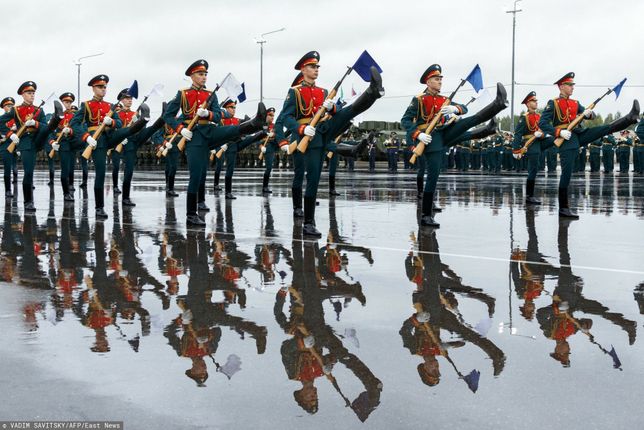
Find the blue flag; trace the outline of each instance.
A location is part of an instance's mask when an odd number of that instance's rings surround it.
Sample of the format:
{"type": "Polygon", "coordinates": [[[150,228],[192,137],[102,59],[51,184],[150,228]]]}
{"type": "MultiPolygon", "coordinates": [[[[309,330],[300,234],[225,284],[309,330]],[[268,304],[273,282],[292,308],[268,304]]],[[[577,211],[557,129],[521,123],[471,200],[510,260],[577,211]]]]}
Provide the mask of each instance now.
{"type": "Polygon", "coordinates": [[[616,85],[612,90],[615,94],[616,98],[616,100],[619,96],[622,88],[627,79],[625,77],[621,82],[616,85]]]}
{"type": "Polygon", "coordinates": [[[134,81],[130,87],[127,92],[130,96],[136,99],[138,99],[138,84],[137,80],[134,80],[134,81]]]}
{"type": "Polygon", "coordinates": [[[382,69],[375,61],[365,49],[353,66],[353,68],[364,81],[369,82],[371,78],[370,67],[373,66],[378,70],[378,72],[382,73],[382,69]]]}
{"type": "Polygon", "coordinates": [[[474,89],[477,93],[483,89],[483,84],[482,73],[479,65],[477,64],[472,70],[465,80],[471,84],[474,89]]]}
{"type": "MultiPolygon", "coordinates": [[[[611,349],[608,354],[612,357],[613,361],[614,368],[617,369],[621,367],[621,362],[619,359],[613,346],[611,344],[611,349]]],[[[619,85],[623,84],[624,81],[621,81],[623,82],[619,85]]]]}
{"type": "Polygon", "coordinates": [[[242,91],[237,97],[237,98],[240,104],[246,100],[245,86],[245,83],[242,82],[241,85],[242,91]]]}
{"type": "Polygon", "coordinates": [[[478,370],[474,369],[469,373],[469,374],[463,377],[463,378],[466,382],[470,390],[475,394],[478,388],[480,376],[480,372],[478,370]]]}

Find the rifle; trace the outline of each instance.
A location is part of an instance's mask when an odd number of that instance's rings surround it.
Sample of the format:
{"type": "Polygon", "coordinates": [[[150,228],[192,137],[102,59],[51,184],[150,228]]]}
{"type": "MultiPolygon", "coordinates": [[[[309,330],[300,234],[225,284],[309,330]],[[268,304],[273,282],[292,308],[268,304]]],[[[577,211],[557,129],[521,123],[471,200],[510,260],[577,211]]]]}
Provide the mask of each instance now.
{"type": "Polygon", "coordinates": [[[267,135],[266,137],[260,145],[260,152],[258,158],[259,160],[263,160],[264,158],[264,154],[261,150],[265,147],[270,137],[267,135]]]}
{"type": "MultiPolygon", "coordinates": [[[[304,135],[298,145],[297,141],[289,145],[289,149],[288,153],[291,154],[295,151],[296,147],[302,154],[306,152],[311,137],[304,135]]],[[[347,67],[347,70],[340,80],[338,81],[329,93],[326,100],[331,100],[335,97],[341,85],[346,77],[352,72],[353,68],[351,67],[347,67]]],[[[322,118],[326,112],[326,110],[322,105],[318,110],[313,118],[309,124],[311,127],[315,127],[322,118]]]]}
{"type": "MultiPolygon", "coordinates": [[[[41,100],[40,104],[33,114],[29,114],[25,119],[25,123],[30,120],[39,113],[40,109],[54,96],[54,92],[45,100],[41,100]]],[[[25,132],[27,128],[23,122],[23,125],[17,130],[16,134],[19,139],[25,132]]],[[[13,141],[8,145],[7,150],[10,153],[14,153],[16,145],[13,141]]],[[[14,107],[15,115],[18,116],[17,112],[16,107],[14,107]]]]}
{"type": "MultiPolygon", "coordinates": [[[[427,126],[424,131],[425,134],[430,135],[437,125],[442,116],[440,109],[430,121],[428,117],[427,126]]],[[[410,161],[411,164],[415,164],[417,157],[422,155],[424,152],[426,144],[420,141],[414,150],[414,154],[411,156],[410,161]]],[[[451,101],[455,96],[457,92],[467,81],[462,79],[460,83],[457,87],[451,94],[448,98],[446,98],[441,108],[445,107],[450,105],[451,101]]]]}
{"type": "MultiPolygon", "coordinates": [[[[154,94],[157,95],[161,95],[161,90],[163,89],[163,85],[161,84],[156,84],[144,98],[140,105],[139,106],[136,111],[137,115],[138,116],[140,112],[141,106],[146,103],[150,96],[154,94]]],[[[119,153],[121,153],[123,148],[123,145],[124,144],[120,143],[116,146],[115,150],[119,153]]],[[[131,123],[127,126],[129,126],[133,123],[131,123]]],[[[137,94],[138,96],[138,92],[137,90],[137,94]]]]}
{"type": "MultiPolygon", "coordinates": [[[[57,137],[53,144],[59,144],[61,138],[63,134],[62,130],[60,133],[58,133],[57,137]]],[[[53,158],[55,154],[56,151],[52,148],[49,153],[49,158],[53,158]]],[[[66,121],[63,125],[63,129],[68,126],[68,121],[66,121]]]]}

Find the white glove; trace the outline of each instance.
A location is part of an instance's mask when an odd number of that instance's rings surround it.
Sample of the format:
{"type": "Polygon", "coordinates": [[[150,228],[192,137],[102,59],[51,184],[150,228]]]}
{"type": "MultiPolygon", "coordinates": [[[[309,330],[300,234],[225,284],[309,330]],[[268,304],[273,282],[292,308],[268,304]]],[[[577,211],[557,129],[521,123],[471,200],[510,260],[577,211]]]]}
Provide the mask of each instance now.
{"type": "Polygon", "coordinates": [[[308,335],[303,339],[304,345],[307,348],[313,348],[315,344],[315,339],[312,335],[308,335]]]}
{"type": "Polygon", "coordinates": [[[181,316],[182,322],[184,324],[190,324],[193,318],[193,315],[190,309],[188,309],[183,312],[181,316]]]}
{"type": "Polygon", "coordinates": [[[192,131],[188,130],[187,128],[183,128],[180,133],[185,139],[189,141],[192,139],[193,135],[192,131]]]}
{"type": "Polygon", "coordinates": [[[440,113],[444,115],[446,115],[455,114],[459,112],[459,110],[457,106],[449,105],[441,108],[440,113]]]}
{"type": "Polygon", "coordinates": [[[215,149],[211,150],[210,149],[210,153],[214,155],[216,155],[217,150],[215,149]]]}
{"type": "Polygon", "coordinates": [[[15,131],[13,132],[17,131],[17,127],[15,124],[11,126],[11,131],[15,131]]]}
{"type": "Polygon", "coordinates": [[[316,131],[315,127],[313,127],[309,125],[307,125],[304,130],[304,135],[311,137],[311,138],[315,136],[316,131]]]}
{"type": "Polygon", "coordinates": [[[420,311],[416,316],[416,319],[421,323],[425,323],[429,321],[430,317],[430,316],[429,312],[424,311],[420,311]]]}
{"type": "Polygon", "coordinates": [[[539,138],[543,137],[543,132],[540,130],[538,130],[534,132],[534,136],[537,138],[539,138]]]}
{"type": "Polygon", "coordinates": [[[202,108],[198,108],[197,111],[197,115],[202,118],[205,118],[209,116],[210,115],[210,111],[206,109],[202,108]]]}
{"type": "Polygon", "coordinates": [[[330,111],[332,110],[334,105],[335,105],[334,101],[331,99],[326,99],[323,103],[322,105],[326,111],[330,111]]]}
{"type": "Polygon", "coordinates": [[[571,137],[572,133],[568,130],[561,130],[560,133],[560,137],[561,137],[565,140],[569,140],[571,137]]]}
{"type": "Polygon", "coordinates": [[[447,116],[447,120],[449,121],[453,120],[455,122],[459,121],[461,118],[461,117],[455,114],[451,114],[447,116]]]}
{"type": "Polygon", "coordinates": [[[274,137],[275,135],[275,133],[271,131],[271,133],[270,131],[267,135],[267,137],[270,139],[274,137]]]}
{"type": "Polygon", "coordinates": [[[25,122],[25,126],[28,127],[34,127],[36,125],[36,121],[34,119],[30,119],[25,122]]]}
{"type": "Polygon", "coordinates": [[[58,151],[60,146],[59,144],[55,143],[52,144],[52,148],[54,151],[58,151]]]}
{"type": "Polygon", "coordinates": [[[427,145],[431,143],[432,139],[431,135],[429,135],[425,133],[420,133],[418,136],[418,140],[426,144],[427,145]]]}
{"type": "Polygon", "coordinates": [[[567,312],[569,309],[569,305],[567,301],[561,301],[558,307],[559,311],[563,312],[567,312]]]}
{"type": "Polygon", "coordinates": [[[286,153],[289,150],[288,145],[284,145],[280,147],[280,150],[286,153]]]}
{"type": "Polygon", "coordinates": [[[97,142],[92,136],[88,136],[90,137],[87,137],[86,141],[90,147],[95,148],[97,146],[97,142]]]}
{"type": "Polygon", "coordinates": [[[17,145],[19,143],[20,139],[16,134],[12,134],[10,137],[10,139],[13,143],[17,145]]]}
{"type": "Polygon", "coordinates": [[[124,147],[128,142],[128,139],[127,138],[125,139],[121,142],[124,147]]]}
{"type": "Polygon", "coordinates": [[[105,116],[103,120],[103,124],[105,124],[107,126],[111,126],[113,123],[113,121],[111,117],[107,116],[105,116]]]}
{"type": "Polygon", "coordinates": [[[584,113],[584,117],[588,119],[592,117],[594,113],[592,109],[585,109],[583,115],[584,113]]]}
{"type": "Polygon", "coordinates": [[[266,151],[266,147],[264,146],[263,145],[260,149],[262,153],[265,153],[266,151]]]}
{"type": "Polygon", "coordinates": [[[512,154],[515,159],[520,160],[522,158],[522,154],[520,153],[514,153],[512,154]]]}
{"type": "Polygon", "coordinates": [[[168,143],[165,144],[165,148],[169,150],[170,149],[174,146],[172,144],[168,142],[168,143]]]}
{"type": "Polygon", "coordinates": [[[224,151],[225,152],[228,148],[228,144],[225,144],[221,146],[220,149],[224,151]]]}
{"type": "Polygon", "coordinates": [[[64,127],[62,130],[63,135],[67,136],[68,135],[70,134],[72,130],[68,127],[64,127]]]}
{"type": "Polygon", "coordinates": [[[323,366],[323,373],[326,375],[332,374],[331,373],[333,369],[333,364],[329,363],[323,366]]]}

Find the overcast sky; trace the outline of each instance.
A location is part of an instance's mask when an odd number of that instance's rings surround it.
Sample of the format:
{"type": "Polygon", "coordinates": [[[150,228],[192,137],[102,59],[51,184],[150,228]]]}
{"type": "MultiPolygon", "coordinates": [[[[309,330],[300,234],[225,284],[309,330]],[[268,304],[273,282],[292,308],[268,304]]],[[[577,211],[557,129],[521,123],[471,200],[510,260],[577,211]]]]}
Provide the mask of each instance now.
{"type": "MultiPolygon", "coordinates": [[[[430,63],[441,63],[445,77],[443,92],[449,93],[477,62],[481,65],[485,86],[502,81],[510,93],[512,16],[504,11],[513,7],[510,0],[464,1],[330,1],[305,3],[292,1],[219,1],[183,2],[162,0],[58,1],[25,2],[3,0],[3,41],[0,52],[4,64],[0,86],[0,96],[16,96],[16,89],[25,79],[37,81],[41,98],[52,92],[77,91],[75,58],[102,51],[105,55],[83,61],[81,80],[81,97],[87,99],[91,91],[86,85],[89,78],[102,72],[110,76],[109,100],[113,100],[118,91],[138,79],[141,98],[156,82],[165,85],[164,98],[170,100],[178,88],[187,86],[183,72],[195,59],[204,58],[210,62],[209,87],[213,87],[229,71],[246,84],[248,101],[240,106],[239,115],[254,112],[259,95],[259,47],[254,40],[259,34],[286,26],[283,32],[267,36],[264,54],[264,101],[279,108],[296,71],[292,67],[305,52],[318,49],[322,57],[319,85],[330,88],[365,48],[384,69],[383,80],[387,95],[360,119],[399,121],[412,95],[420,92],[419,76],[430,63]]],[[[619,100],[609,97],[596,108],[601,113],[630,110],[631,99],[644,96],[644,62],[639,55],[644,42],[641,30],[644,2],[636,0],[604,2],[573,0],[523,0],[517,18],[516,83],[549,84],[541,87],[517,85],[515,107],[532,88],[537,91],[541,105],[558,94],[552,82],[568,71],[576,71],[578,86],[574,95],[586,105],[603,92],[604,88],[584,88],[580,85],[614,85],[625,76],[629,78],[619,100]]],[[[360,91],[367,86],[355,73],[345,81],[344,94],[348,97],[353,86],[360,91]]],[[[468,86],[456,99],[466,102],[473,93],[468,86]]],[[[160,99],[151,102],[153,111],[160,111],[160,99]]]]}

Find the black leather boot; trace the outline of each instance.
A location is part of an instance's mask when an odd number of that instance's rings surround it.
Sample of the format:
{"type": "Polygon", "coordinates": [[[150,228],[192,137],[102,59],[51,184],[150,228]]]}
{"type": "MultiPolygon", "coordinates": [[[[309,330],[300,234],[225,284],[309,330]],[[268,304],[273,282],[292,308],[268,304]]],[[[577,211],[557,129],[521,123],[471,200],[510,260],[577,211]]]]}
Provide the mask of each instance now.
{"type": "Polygon", "coordinates": [[[423,198],[424,180],[425,179],[421,176],[417,176],[416,178],[417,192],[417,199],[420,200],[423,198]]]}
{"type": "Polygon", "coordinates": [[[573,211],[569,208],[568,197],[568,188],[559,188],[558,192],[559,208],[559,216],[565,218],[577,219],[579,218],[578,214],[573,211]]]}
{"type": "Polygon", "coordinates": [[[225,177],[225,199],[230,200],[236,199],[236,198],[232,193],[232,177],[226,176],[225,177]]]}
{"type": "Polygon", "coordinates": [[[265,194],[271,194],[272,192],[268,187],[269,182],[270,178],[270,174],[266,172],[263,177],[262,193],[265,194]]]}
{"type": "Polygon", "coordinates": [[[192,226],[204,226],[206,225],[205,221],[200,218],[197,213],[198,204],[197,203],[197,194],[193,193],[187,193],[187,216],[186,221],[187,225],[192,226]]]}
{"type": "Polygon", "coordinates": [[[534,197],[535,181],[536,180],[527,180],[526,185],[526,204],[532,204],[537,205],[541,204],[541,201],[540,201],[534,197]]]}
{"type": "Polygon", "coordinates": [[[625,116],[615,120],[609,124],[610,132],[611,133],[617,132],[625,129],[631,125],[636,124],[639,119],[640,108],[638,100],[634,100],[631,111],[625,116]]]}
{"type": "Polygon", "coordinates": [[[304,212],[302,208],[302,188],[292,188],[293,212],[294,218],[304,218],[304,212]]]}
{"type": "Polygon", "coordinates": [[[95,202],[95,207],[96,205],[95,214],[97,220],[102,219],[107,219],[108,217],[107,213],[104,210],[104,193],[103,189],[98,189],[94,188],[95,202]]]}
{"type": "Polygon", "coordinates": [[[251,134],[257,131],[263,130],[266,125],[266,115],[267,113],[266,108],[263,102],[258,103],[258,107],[256,115],[253,119],[244,122],[239,125],[239,130],[240,134],[251,134]]]}
{"type": "Polygon", "coordinates": [[[422,207],[421,222],[421,226],[427,226],[435,228],[439,228],[440,224],[435,221],[433,215],[433,193],[423,193],[422,207]]]}
{"type": "Polygon", "coordinates": [[[497,114],[506,108],[508,104],[507,97],[507,92],[504,87],[501,83],[497,83],[497,92],[495,100],[483,108],[478,112],[475,115],[479,120],[481,122],[487,121],[493,118],[497,114]]]}
{"type": "Polygon", "coordinates": [[[322,236],[315,226],[315,198],[309,197],[304,197],[304,217],[303,234],[306,236],[311,236],[319,238],[322,236]]]}
{"type": "Polygon", "coordinates": [[[370,85],[354,102],[351,106],[354,116],[365,111],[372,106],[374,102],[385,94],[385,91],[382,85],[382,77],[376,68],[373,65],[370,70],[371,76],[370,85]]]}
{"type": "Polygon", "coordinates": [[[329,179],[329,195],[332,196],[338,196],[341,194],[337,192],[335,186],[335,176],[330,176],[329,179]]]}

